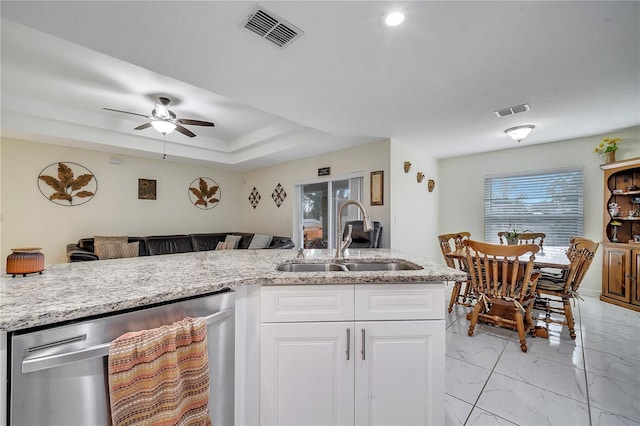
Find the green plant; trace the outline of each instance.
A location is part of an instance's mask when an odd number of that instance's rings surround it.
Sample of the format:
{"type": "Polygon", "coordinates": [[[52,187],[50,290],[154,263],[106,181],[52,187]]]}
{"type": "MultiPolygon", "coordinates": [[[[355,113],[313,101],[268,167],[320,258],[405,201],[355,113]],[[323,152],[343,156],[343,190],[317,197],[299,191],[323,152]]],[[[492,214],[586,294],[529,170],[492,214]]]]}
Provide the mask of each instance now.
{"type": "Polygon", "coordinates": [[[515,224],[510,224],[508,230],[504,231],[504,235],[507,240],[515,240],[523,233],[529,232],[529,230],[518,230],[518,229],[515,224]]]}
{"type": "Polygon", "coordinates": [[[604,154],[610,152],[616,151],[618,148],[617,144],[621,141],[621,138],[617,137],[615,138],[604,138],[599,145],[595,147],[594,152],[599,155],[604,154]]]}

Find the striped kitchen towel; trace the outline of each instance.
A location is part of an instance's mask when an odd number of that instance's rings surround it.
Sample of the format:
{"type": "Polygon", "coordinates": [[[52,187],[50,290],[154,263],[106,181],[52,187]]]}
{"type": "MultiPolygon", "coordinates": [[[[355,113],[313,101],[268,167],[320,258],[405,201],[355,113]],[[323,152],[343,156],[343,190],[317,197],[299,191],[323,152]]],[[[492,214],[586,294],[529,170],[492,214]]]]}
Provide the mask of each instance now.
{"type": "Polygon", "coordinates": [[[209,372],[207,350],[207,327],[205,318],[186,318],[173,324],[153,329],[127,333],[114,340],[110,347],[108,362],[110,405],[113,425],[211,425],[208,406],[209,394],[209,372]]]}

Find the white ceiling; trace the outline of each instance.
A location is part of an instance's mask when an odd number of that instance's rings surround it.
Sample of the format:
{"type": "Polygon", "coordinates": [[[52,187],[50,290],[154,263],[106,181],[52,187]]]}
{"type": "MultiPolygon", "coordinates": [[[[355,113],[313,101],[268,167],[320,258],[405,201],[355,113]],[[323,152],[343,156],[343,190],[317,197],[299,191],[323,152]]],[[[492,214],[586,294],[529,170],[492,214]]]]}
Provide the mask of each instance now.
{"type": "Polygon", "coordinates": [[[259,4],[305,31],[301,37],[282,50],[243,28],[245,19],[258,3],[239,1],[127,1],[43,2],[1,1],[2,26],[2,132],[4,136],[159,158],[163,150],[162,135],[151,129],[133,131],[145,118],[105,111],[104,107],[150,115],[154,96],[163,95],[172,99],[170,107],[179,117],[216,122],[216,128],[186,126],[199,136],[190,139],[176,132],[167,136],[166,155],[175,161],[199,161],[241,171],[387,138],[419,144],[439,158],[515,147],[519,145],[504,134],[506,128],[526,123],[537,127],[521,146],[612,132],[640,124],[640,1],[549,2],[433,1],[264,1],[259,4]],[[402,6],[408,14],[404,26],[392,29],[382,27],[379,17],[393,6],[402,6]],[[493,111],[528,102],[531,111],[498,119],[493,111]]]}

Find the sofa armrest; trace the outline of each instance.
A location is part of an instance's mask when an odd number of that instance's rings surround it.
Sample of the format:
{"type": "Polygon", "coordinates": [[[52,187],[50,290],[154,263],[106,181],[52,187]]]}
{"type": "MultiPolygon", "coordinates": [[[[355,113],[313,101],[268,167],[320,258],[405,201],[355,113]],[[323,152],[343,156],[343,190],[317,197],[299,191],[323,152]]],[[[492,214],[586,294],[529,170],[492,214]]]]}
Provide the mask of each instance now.
{"type": "Polygon", "coordinates": [[[66,248],[68,262],[73,262],[90,261],[99,260],[98,256],[94,253],[88,250],[81,248],[76,244],[68,244],[66,248]]]}
{"type": "Polygon", "coordinates": [[[270,244],[267,248],[268,249],[290,249],[295,248],[295,244],[294,243],[290,237],[286,237],[274,236],[270,244]]]}

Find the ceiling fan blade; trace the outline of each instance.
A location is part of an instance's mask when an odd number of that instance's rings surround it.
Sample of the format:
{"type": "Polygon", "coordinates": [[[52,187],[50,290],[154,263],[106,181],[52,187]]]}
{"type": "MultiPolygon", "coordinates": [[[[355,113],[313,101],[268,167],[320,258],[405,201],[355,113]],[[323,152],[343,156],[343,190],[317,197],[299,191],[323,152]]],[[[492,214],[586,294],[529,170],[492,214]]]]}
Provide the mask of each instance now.
{"type": "Polygon", "coordinates": [[[180,124],[189,125],[207,126],[214,127],[214,123],[210,122],[197,120],[187,119],[179,119],[177,120],[180,124]]]}
{"type": "Polygon", "coordinates": [[[134,130],[142,130],[152,126],[152,124],[150,123],[145,123],[135,128],[134,130]]]}
{"type": "Polygon", "coordinates": [[[125,111],[108,108],[102,108],[105,110],[122,113],[139,116],[147,118],[151,118],[146,115],[141,114],[132,112],[125,111]]]}
{"type": "Polygon", "coordinates": [[[195,137],[196,135],[192,132],[184,127],[178,124],[176,124],[176,128],[175,130],[189,137],[195,137]]]}

